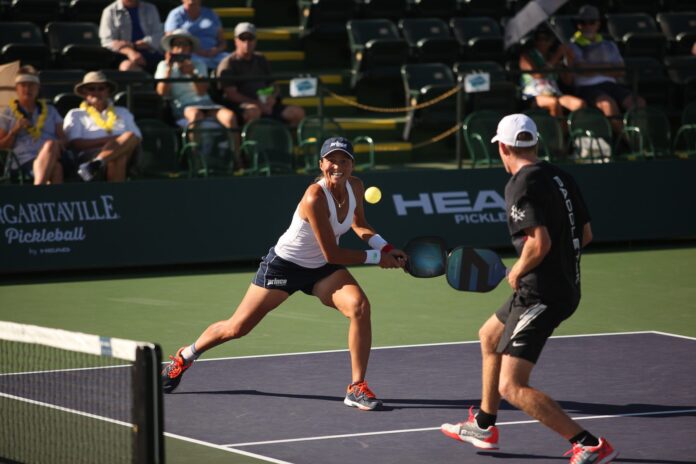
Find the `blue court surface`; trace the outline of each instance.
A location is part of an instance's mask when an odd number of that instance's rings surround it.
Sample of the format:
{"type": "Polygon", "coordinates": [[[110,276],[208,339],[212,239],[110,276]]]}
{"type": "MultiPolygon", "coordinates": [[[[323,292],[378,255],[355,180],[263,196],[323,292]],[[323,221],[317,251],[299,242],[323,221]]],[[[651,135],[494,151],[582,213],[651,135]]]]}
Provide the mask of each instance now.
{"type": "MultiPolygon", "coordinates": [[[[441,423],[465,420],[470,406],[479,406],[481,372],[478,342],[460,343],[374,348],[367,377],[370,387],[385,404],[382,411],[366,412],[344,406],[342,402],[350,371],[348,351],[340,351],[200,360],[187,371],[176,393],[165,395],[165,430],[169,436],[277,463],[458,463],[565,463],[570,458],[561,456],[571,447],[567,441],[504,402],[498,416],[501,450],[485,452],[446,437],[438,430],[441,423]]],[[[621,455],[614,462],[657,464],[696,463],[696,339],[657,332],[628,333],[557,337],[550,339],[532,376],[531,384],[551,395],[574,418],[595,435],[607,437],[621,455]]]]}

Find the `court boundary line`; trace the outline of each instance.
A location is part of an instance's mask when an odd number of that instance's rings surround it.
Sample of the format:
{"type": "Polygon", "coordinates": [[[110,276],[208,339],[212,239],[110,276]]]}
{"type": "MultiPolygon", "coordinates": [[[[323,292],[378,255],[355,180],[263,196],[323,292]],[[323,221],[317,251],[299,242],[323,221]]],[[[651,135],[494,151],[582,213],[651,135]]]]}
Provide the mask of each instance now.
{"type": "MultiPolygon", "coordinates": [[[[336,439],[393,434],[432,431],[440,430],[440,426],[432,427],[409,429],[357,433],[351,434],[344,434],[288,439],[229,444],[220,446],[235,448],[249,446],[259,446],[286,443],[290,443],[336,439]]],[[[683,410],[674,410],[605,415],[587,416],[571,417],[575,421],[641,416],[680,414],[696,412],[696,409],[685,409],[683,410]]],[[[536,420],[522,420],[520,421],[498,422],[496,426],[524,425],[529,424],[540,423],[536,420]]]]}
{"type": "Polygon", "coordinates": [[[229,447],[208,442],[168,432],[163,433],[167,437],[184,441],[203,446],[216,449],[230,453],[242,455],[269,462],[276,464],[293,464],[293,463],[254,453],[229,447]]]}
{"type": "MultiPolygon", "coordinates": [[[[196,362],[202,362],[228,360],[249,359],[272,357],[279,357],[335,353],[348,352],[347,348],[343,349],[325,350],[303,352],[283,353],[252,355],[236,356],[215,358],[197,359],[196,362]]],[[[396,345],[392,345],[376,347],[371,348],[372,351],[408,348],[413,348],[460,345],[479,343],[479,340],[466,340],[468,341],[444,342],[418,344],[396,345]]],[[[551,339],[608,336],[650,334],[669,335],[669,333],[647,330],[645,331],[615,332],[588,334],[556,335],[549,338],[551,339]]]]}
{"type": "Polygon", "coordinates": [[[53,404],[18,396],[2,392],[0,392],[0,397],[33,405],[45,407],[47,408],[70,413],[80,416],[111,423],[122,426],[133,427],[133,424],[115,419],[86,412],[53,404]]]}

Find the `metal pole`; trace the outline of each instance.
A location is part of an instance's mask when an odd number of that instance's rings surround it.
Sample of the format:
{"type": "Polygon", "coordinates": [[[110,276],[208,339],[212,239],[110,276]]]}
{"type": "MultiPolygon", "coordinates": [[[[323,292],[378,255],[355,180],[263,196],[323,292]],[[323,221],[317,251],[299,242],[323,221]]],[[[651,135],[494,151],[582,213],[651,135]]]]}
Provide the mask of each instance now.
{"type": "Polygon", "coordinates": [[[461,126],[462,122],[463,104],[463,89],[462,84],[463,80],[461,74],[458,74],[457,80],[457,84],[460,88],[457,93],[456,114],[456,120],[458,127],[456,134],[456,157],[458,169],[462,169],[463,165],[462,141],[461,126]]]}

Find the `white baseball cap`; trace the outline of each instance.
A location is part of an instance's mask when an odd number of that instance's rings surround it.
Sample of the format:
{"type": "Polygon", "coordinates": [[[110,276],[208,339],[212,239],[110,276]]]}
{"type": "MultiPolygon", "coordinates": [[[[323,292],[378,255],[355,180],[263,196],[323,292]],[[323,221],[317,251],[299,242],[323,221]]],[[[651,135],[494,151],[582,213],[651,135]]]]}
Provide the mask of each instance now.
{"type": "Polygon", "coordinates": [[[538,141],[537,127],[533,120],[526,115],[520,113],[508,115],[501,119],[497,127],[496,135],[491,139],[491,143],[500,142],[506,145],[516,147],[528,147],[535,146],[538,141]],[[532,140],[517,140],[518,135],[525,132],[531,134],[532,140]]]}

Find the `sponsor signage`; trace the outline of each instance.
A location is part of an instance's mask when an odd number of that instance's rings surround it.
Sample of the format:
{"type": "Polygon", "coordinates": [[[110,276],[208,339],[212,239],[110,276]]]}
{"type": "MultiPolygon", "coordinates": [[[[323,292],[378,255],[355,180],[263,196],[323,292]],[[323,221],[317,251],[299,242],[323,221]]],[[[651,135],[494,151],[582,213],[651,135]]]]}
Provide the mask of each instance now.
{"type": "MultiPolygon", "coordinates": [[[[259,260],[290,225],[292,214],[313,177],[297,176],[137,181],[118,184],[98,183],[73,183],[56,186],[0,186],[0,274],[46,270],[78,269],[259,260]]],[[[444,238],[448,246],[510,247],[504,198],[504,188],[509,176],[502,168],[430,171],[397,171],[357,173],[366,186],[378,186],[384,194],[381,202],[365,205],[367,219],[387,240],[399,247],[418,235],[438,235],[444,238]]],[[[590,208],[595,241],[613,241],[689,237],[696,237],[696,216],[694,212],[696,161],[675,160],[594,165],[566,166],[579,183],[590,208]]],[[[350,231],[340,239],[342,247],[368,248],[350,231]]],[[[512,221],[519,212],[511,211],[512,221]]]]}

